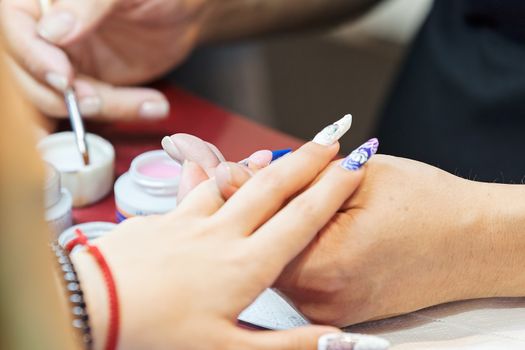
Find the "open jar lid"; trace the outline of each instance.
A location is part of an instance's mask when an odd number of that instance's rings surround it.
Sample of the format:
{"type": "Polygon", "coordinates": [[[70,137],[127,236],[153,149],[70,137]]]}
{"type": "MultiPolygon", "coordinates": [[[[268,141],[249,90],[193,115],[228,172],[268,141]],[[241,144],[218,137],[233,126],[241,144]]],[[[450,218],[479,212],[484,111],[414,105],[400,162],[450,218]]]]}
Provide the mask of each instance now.
{"type": "Polygon", "coordinates": [[[182,170],[181,164],[172,159],[162,150],[157,150],[144,153],[133,160],[130,169],[130,173],[133,181],[143,188],[147,192],[153,195],[173,195],[177,194],[182,170]]]}

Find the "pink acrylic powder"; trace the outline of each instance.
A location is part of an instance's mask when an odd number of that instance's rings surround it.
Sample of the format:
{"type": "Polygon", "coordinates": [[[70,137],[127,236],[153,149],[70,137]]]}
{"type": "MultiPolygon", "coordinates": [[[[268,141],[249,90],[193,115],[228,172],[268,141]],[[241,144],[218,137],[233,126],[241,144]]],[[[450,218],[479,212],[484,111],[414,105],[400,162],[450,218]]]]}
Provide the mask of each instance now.
{"type": "Polygon", "coordinates": [[[181,166],[175,162],[171,160],[161,159],[156,159],[138,167],[138,171],[140,174],[154,178],[162,179],[173,178],[180,176],[181,172],[181,166]]]}

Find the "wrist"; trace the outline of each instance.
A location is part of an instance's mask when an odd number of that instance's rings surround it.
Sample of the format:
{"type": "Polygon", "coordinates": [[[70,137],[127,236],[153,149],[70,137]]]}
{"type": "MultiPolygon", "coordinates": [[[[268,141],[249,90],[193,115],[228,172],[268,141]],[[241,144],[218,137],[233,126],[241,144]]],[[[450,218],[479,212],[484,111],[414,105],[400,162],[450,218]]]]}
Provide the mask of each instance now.
{"type": "Polygon", "coordinates": [[[78,278],[81,284],[92,331],[92,336],[94,340],[94,349],[102,349],[106,340],[109,321],[109,313],[108,308],[109,302],[103,276],[96,262],[92,256],[84,251],[82,251],[71,255],[71,259],[76,269],[78,278]]]}
{"type": "MultiPolygon", "coordinates": [[[[510,185],[479,183],[477,193],[484,218],[484,227],[478,228],[483,231],[486,258],[481,259],[487,259],[485,264],[487,269],[487,288],[485,297],[513,297],[525,295],[525,276],[524,272],[525,266],[525,185],[510,185]]],[[[485,271],[480,271],[481,276],[485,271]]]]}

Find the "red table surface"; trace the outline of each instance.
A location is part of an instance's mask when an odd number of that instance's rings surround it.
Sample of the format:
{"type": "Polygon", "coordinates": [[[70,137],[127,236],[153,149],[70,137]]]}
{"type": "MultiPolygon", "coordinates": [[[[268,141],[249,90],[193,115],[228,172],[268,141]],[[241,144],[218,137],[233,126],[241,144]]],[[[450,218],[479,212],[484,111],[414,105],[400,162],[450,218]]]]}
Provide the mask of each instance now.
{"type": "MultiPolygon", "coordinates": [[[[136,122],[104,124],[87,124],[88,131],[106,138],[114,145],[116,152],[116,176],[118,177],[128,170],[132,159],[143,152],[161,148],[160,143],[164,136],[176,133],[185,133],[192,134],[216,145],[224,154],[227,159],[236,160],[244,159],[248,155],[260,149],[272,149],[297,148],[302,142],[298,139],[248,120],[178,88],[170,87],[160,88],[166,95],[171,105],[171,111],[169,118],[156,122],[136,122]]],[[[75,223],[81,223],[97,221],[115,222],[115,206],[113,192],[101,201],[91,206],[74,210],[74,217],[75,223]]]]}

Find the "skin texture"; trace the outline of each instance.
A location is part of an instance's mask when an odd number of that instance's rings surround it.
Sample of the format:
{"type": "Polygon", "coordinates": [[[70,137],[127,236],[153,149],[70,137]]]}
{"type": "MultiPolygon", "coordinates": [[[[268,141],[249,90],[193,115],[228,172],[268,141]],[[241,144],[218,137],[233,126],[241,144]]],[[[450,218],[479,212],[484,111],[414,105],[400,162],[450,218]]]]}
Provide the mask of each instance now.
{"type": "Polygon", "coordinates": [[[133,87],[157,79],[182,62],[197,45],[214,41],[242,38],[266,33],[299,28],[324,23],[334,24],[337,20],[360,15],[378,0],[287,0],[143,0],[56,0],[42,15],[38,2],[53,2],[49,0],[1,0],[0,5],[0,23],[6,36],[8,48],[11,54],[11,64],[27,95],[40,111],[49,116],[60,117],[67,116],[62,94],[64,86],[75,86],[78,96],[83,117],[104,120],[146,118],[154,119],[166,116],[169,108],[168,103],[163,95],[154,89],[133,87]],[[71,25],[59,35],[49,30],[49,24],[56,29],[57,18],[71,25]],[[49,80],[50,72],[54,78],[49,80]]]}
{"type": "MultiPolygon", "coordinates": [[[[465,180],[420,162],[389,156],[376,155],[366,166],[366,176],[359,188],[309,245],[284,271],[276,283],[277,287],[291,298],[301,311],[314,322],[343,326],[406,313],[430,306],[451,301],[478,298],[525,295],[525,279],[521,270],[524,263],[525,239],[521,229],[525,226],[525,186],[489,184],[465,180]]],[[[243,167],[223,162],[215,172],[221,192],[226,199],[242,186],[249,174],[243,167]]]]}
{"type": "MultiPolygon", "coordinates": [[[[236,318],[263,290],[273,284],[287,264],[303,250],[354,191],[362,178],[362,171],[349,171],[339,167],[324,170],[338,151],[339,145],[326,146],[309,143],[284,160],[268,166],[249,179],[244,186],[225,202],[218,190],[214,179],[202,182],[184,198],[175,211],[167,215],[136,218],[126,221],[113,232],[96,242],[108,260],[116,279],[123,318],[121,326],[121,348],[130,349],[172,348],[190,349],[316,349],[318,337],[338,329],[323,327],[311,327],[283,332],[250,332],[237,327],[236,318]]],[[[81,252],[72,256],[87,299],[88,310],[92,318],[97,349],[101,348],[107,327],[107,302],[101,274],[93,259],[86,253],[81,252]]]]}

